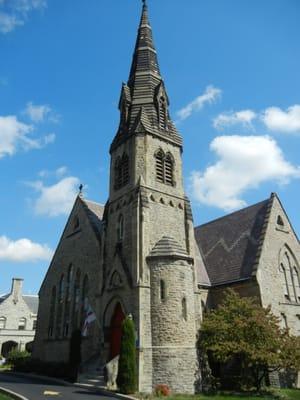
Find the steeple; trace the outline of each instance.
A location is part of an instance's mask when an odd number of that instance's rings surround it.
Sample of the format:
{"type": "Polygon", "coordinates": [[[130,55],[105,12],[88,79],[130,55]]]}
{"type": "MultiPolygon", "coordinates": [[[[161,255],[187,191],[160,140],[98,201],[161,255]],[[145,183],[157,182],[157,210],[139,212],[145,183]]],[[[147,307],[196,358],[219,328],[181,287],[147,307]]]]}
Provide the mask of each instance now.
{"type": "Polygon", "coordinates": [[[143,1],[142,13],[137,36],[128,82],[122,85],[121,95],[119,105],[121,115],[119,128],[111,146],[111,151],[130,137],[138,132],[141,133],[141,126],[145,134],[150,134],[182,147],[182,140],[170,118],[169,111],[169,102],[164,83],[161,75],[156,51],[153,39],[151,26],[149,21],[147,1],[143,1]]]}

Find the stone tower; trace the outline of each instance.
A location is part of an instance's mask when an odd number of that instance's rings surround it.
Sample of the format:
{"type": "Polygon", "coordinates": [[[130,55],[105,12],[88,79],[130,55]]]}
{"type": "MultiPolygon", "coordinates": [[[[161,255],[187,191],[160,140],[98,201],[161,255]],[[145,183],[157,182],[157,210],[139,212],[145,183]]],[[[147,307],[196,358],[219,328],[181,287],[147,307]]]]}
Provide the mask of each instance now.
{"type": "MultiPolygon", "coordinates": [[[[169,100],[160,71],[148,16],[147,4],[144,2],[128,83],[123,83],[119,105],[120,113],[120,122],[118,130],[110,148],[111,159],[110,172],[110,193],[104,216],[105,226],[105,246],[103,256],[104,273],[103,278],[103,319],[107,332],[118,306],[124,314],[129,313],[133,315],[137,330],[139,388],[140,392],[148,392],[159,383],[170,385],[175,392],[194,392],[196,361],[195,293],[196,289],[193,250],[194,237],[192,216],[189,202],[184,193],[182,170],[182,139],[171,120],[169,113],[169,100]]],[[[118,352],[111,348],[107,352],[107,358],[111,357],[118,352]]]]}

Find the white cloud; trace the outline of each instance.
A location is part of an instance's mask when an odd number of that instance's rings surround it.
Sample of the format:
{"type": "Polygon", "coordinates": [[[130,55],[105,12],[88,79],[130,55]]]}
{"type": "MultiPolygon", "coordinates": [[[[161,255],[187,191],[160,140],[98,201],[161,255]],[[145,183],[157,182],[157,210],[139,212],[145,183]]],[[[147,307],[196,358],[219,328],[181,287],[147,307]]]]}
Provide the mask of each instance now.
{"type": "Polygon", "coordinates": [[[43,170],[39,171],[38,175],[40,178],[44,178],[52,176],[57,176],[55,177],[60,178],[68,173],[68,169],[66,166],[62,166],[53,171],[49,170],[43,170]]]}
{"type": "Polygon", "coordinates": [[[24,124],[18,120],[16,116],[0,116],[0,158],[1,158],[7,155],[13,155],[17,151],[18,147],[30,146],[34,145],[28,137],[28,134],[32,132],[33,128],[31,125],[24,124]]]}
{"type": "Polygon", "coordinates": [[[0,2],[0,32],[5,34],[11,32],[18,26],[24,25],[28,18],[30,13],[35,10],[41,10],[47,7],[47,0],[5,0],[0,2]]]}
{"type": "Polygon", "coordinates": [[[184,120],[191,116],[194,112],[196,112],[200,110],[204,107],[205,104],[210,104],[215,103],[221,96],[222,92],[220,89],[213,87],[215,86],[209,85],[211,86],[207,86],[205,92],[201,95],[199,96],[191,102],[186,106],[177,112],[177,116],[179,120],[180,121],[184,120]]]}
{"type": "Polygon", "coordinates": [[[35,189],[39,194],[38,198],[34,202],[34,210],[37,215],[46,215],[52,217],[63,215],[67,215],[70,211],[73,205],[75,199],[78,193],[78,187],[80,182],[78,178],[70,176],[72,177],[66,177],[51,186],[47,186],[41,181],[35,181],[28,184],[35,189]]]}
{"type": "Polygon", "coordinates": [[[24,114],[28,116],[31,120],[32,122],[36,123],[43,122],[47,116],[51,112],[51,108],[47,105],[35,105],[31,102],[28,102],[24,111],[24,114]]]}
{"type": "Polygon", "coordinates": [[[293,165],[286,160],[281,150],[274,139],[268,136],[236,136],[220,136],[215,138],[210,145],[210,150],[216,153],[218,159],[215,164],[208,167],[204,172],[198,171],[194,171],[191,175],[190,180],[192,196],[199,202],[208,205],[217,207],[229,211],[245,206],[246,202],[242,198],[243,193],[249,189],[258,187],[262,183],[269,181],[275,182],[279,184],[288,184],[292,178],[300,178],[300,167],[293,165]]]}
{"type": "Polygon", "coordinates": [[[0,116],[0,159],[6,156],[11,156],[15,154],[18,150],[23,149],[23,150],[40,149],[54,142],[56,137],[54,133],[47,134],[47,135],[36,138],[30,136],[34,130],[34,125],[23,123],[25,122],[20,121],[16,115],[10,115],[8,116],[0,116]]]}
{"type": "Polygon", "coordinates": [[[52,258],[53,252],[47,245],[43,244],[35,243],[28,239],[24,238],[14,241],[5,236],[0,236],[0,261],[13,262],[27,262],[44,261],[48,261],[52,258]]]}
{"type": "Polygon", "coordinates": [[[225,127],[229,127],[234,125],[241,124],[246,127],[251,128],[252,128],[252,124],[253,120],[257,117],[257,114],[253,111],[249,109],[245,109],[247,110],[243,110],[236,112],[232,112],[222,113],[216,117],[213,121],[213,126],[217,129],[222,129],[225,127]]]}
{"type": "Polygon", "coordinates": [[[285,110],[283,110],[277,107],[270,107],[266,109],[263,113],[261,118],[263,122],[269,130],[273,131],[277,131],[287,133],[300,133],[300,105],[294,105],[285,110]]]}

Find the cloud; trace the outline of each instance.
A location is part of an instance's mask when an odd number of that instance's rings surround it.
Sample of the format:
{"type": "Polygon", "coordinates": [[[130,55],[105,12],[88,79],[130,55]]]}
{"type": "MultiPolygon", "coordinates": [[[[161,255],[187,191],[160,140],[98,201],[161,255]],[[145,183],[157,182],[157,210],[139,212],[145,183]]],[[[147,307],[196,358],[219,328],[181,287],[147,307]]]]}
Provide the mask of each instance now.
{"type": "Polygon", "coordinates": [[[55,134],[53,133],[43,136],[45,137],[33,138],[29,136],[34,130],[34,126],[21,122],[14,114],[9,116],[0,116],[0,159],[6,156],[12,156],[20,149],[28,150],[33,149],[40,149],[51,143],[55,142],[55,134]]]}
{"type": "Polygon", "coordinates": [[[6,34],[13,31],[16,27],[21,26],[28,20],[29,16],[32,11],[45,9],[47,6],[47,0],[2,0],[0,3],[0,33],[6,34]]]}
{"type": "Polygon", "coordinates": [[[0,261],[11,262],[18,262],[20,263],[25,262],[48,261],[52,258],[53,252],[47,245],[35,243],[28,239],[24,238],[14,241],[5,236],[0,236],[0,261]]]}
{"type": "Polygon", "coordinates": [[[278,107],[269,107],[262,111],[257,113],[252,110],[248,109],[235,112],[225,112],[218,115],[213,121],[213,126],[219,130],[236,125],[241,125],[247,128],[254,129],[253,122],[256,120],[262,122],[269,131],[275,131],[275,132],[300,134],[300,105],[297,104],[283,110],[278,107]]]}
{"type": "Polygon", "coordinates": [[[220,89],[213,87],[215,86],[209,85],[211,86],[207,86],[205,92],[201,95],[191,102],[186,106],[177,112],[177,116],[180,122],[190,117],[194,112],[200,111],[203,108],[205,104],[210,104],[215,103],[221,96],[222,92],[220,89]]]}
{"type": "Polygon", "coordinates": [[[283,110],[277,107],[270,107],[266,109],[263,113],[261,118],[263,122],[269,130],[273,131],[277,131],[287,133],[300,133],[300,105],[294,105],[285,110],[283,110]]]}
{"type": "Polygon", "coordinates": [[[235,136],[220,136],[215,138],[210,145],[210,150],[214,152],[218,158],[215,164],[208,166],[204,172],[199,171],[195,171],[191,174],[190,181],[190,188],[193,198],[200,203],[220,208],[224,210],[229,211],[245,206],[246,202],[242,198],[243,193],[249,189],[255,188],[264,183],[270,181],[280,184],[288,184],[292,178],[300,178],[300,167],[293,165],[286,160],[281,150],[274,139],[268,136],[235,136]]]}
{"type": "Polygon", "coordinates": [[[58,178],[60,178],[68,173],[68,169],[66,166],[62,166],[53,171],[49,170],[41,170],[38,174],[38,175],[40,178],[44,178],[48,177],[55,176],[58,178]]]}
{"type": "Polygon", "coordinates": [[[216,117],[213,121],[213,126],[217,129],[222,129],[225,127],[230,127],[230,126],[242,124],[243,126],[252,128],[252,124],[253,120],[257,117],[257,114],[253,111],[249,109],[245,109],[247,110],[243,110],[236,112],[232,112],[222,113],[216,117]]]}
{"type": "Polygon", "coordinates": [[[38,192],[38,198],[34,202],[34,210],[37,215],[44,215],[52,217],[56,217],[62,215],[67,215],[70,211],[73,205],[75,199],[78,193],[78,187],[80,182],[78,178],[70,176],[72,177],[66,177],[62,179],[58,182],[52,185],[47,186],[41,181],[29,182],[28,184],[38,192]]]}
{"type": "Polygon", "coordinates": [[[47,105],[35,105],[31,102],[28,102],[24,111],[24,114],[28,116],[32,122],[37,123],[43,122],[47,116],[51,112],[51,108],[47,105]]]}

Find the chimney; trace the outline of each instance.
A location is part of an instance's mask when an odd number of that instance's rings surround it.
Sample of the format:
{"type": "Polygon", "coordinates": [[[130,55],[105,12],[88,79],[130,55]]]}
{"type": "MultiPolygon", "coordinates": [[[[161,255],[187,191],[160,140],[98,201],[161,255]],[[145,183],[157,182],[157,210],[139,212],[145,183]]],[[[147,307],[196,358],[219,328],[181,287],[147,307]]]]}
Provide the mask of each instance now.
{"type": "Polygon", "coordinates": [[[23,279],[17,278],[13,278],[12,281],[12,285],[11,294],[13,297],[13,302],[16,304],[18,302],[22,295],[22,291],[23,279]]]}

